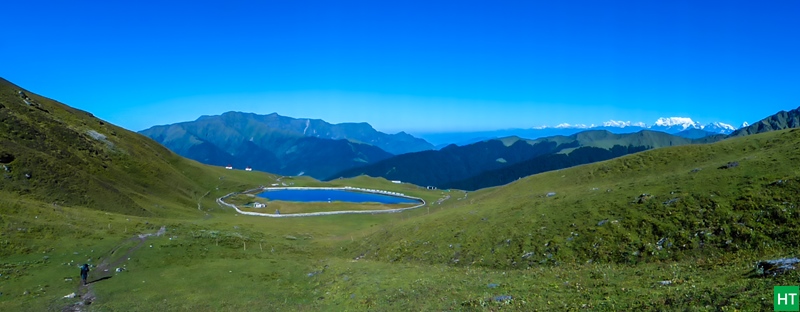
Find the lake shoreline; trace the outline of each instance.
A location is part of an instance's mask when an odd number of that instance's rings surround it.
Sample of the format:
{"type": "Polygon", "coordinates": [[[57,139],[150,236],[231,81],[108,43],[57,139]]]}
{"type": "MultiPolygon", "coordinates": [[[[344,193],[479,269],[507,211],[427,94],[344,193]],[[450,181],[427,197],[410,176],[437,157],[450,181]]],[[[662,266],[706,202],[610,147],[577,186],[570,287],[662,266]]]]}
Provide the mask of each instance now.
{"type": "Polygon", "coordinates": [[[309,203],[318,202],[337,202],[358,203],[401,204],[409,204],[418,203],[419,200],[401,193],[377,190],[365,189],[349,187],[334,188],[326,187],[321,188],[307,187],[279,187],[275,188],[264,188],[262,192],[255,195],[273,201],[301,202],[309,203]]]}

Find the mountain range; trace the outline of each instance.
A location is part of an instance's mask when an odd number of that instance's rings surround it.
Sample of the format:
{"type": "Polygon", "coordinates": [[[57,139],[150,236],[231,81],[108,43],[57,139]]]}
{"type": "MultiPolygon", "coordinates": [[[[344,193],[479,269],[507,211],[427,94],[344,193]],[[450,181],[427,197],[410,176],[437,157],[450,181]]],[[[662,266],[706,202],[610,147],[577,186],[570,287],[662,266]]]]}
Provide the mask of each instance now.
{"type": "Polygon", "coordinates": [[[297,119],[274,114],[264,115],[236,112],[229,112],[216,116],[203,116],[194,121],[153,127],[140,132],[182,156],[208,164],[222,166],[230,165],[240,169],[247,167],[257,170],[287,175],[307,175],[321,179],[344,169],[371,163],[388,158],[393,155],[432,149],[432,144],[405,133],[388,134],[377,131],[366,123],[352,123],[332,124],[316,119],[297,119]]]}
{"type": "MultiPolygon", "coordinates": [[[[659,131],[684,137],[694,139],[717,134],[729,134],[738,129],[733,126],[725,123],[715,122],[704,124],[685,117],[671,117],[667,118],[660,118],[652,124],[648,125],[642,122],[620,121],[611,120],[598,125],[572,124],[564,123],[553,126],[543,126],[525,129],[517,128],[487,131],[467,132],[420,133],[416,135],[441,148],[450,144],[463,145],[469,144],[484,140],[512,136],[522,137],[532,139],[560,135],[568,136],[585,130],[605,130],[616,134],[633,133],[645,130],[659,131]]],[[[743,126],[748,125],[744,122],[743,126]]]]}
{"type": "MultiPolygon", "coordinates": [[[[287,175],[308,175],[315,178],[328,180],[365,175],[409,182],[420,185],[471,190],[504,184],[528,175],[612,158],[653,148],[720,141],[729,135],[736,136],[797,126],[796,111],[778,113],[767,120],[736,130],[733,126],[719,122],[704,124],[683,117],[661,118],[651,124],[611,121],[595,126],[561,124],[554,127],[503,130],[479,133],[459,133],[464,137],[475,135],[485,136],[434,149],[433,145],[424,140],[403,132],[392,134],[379,132],[366,123],[331,124],[321,120],[292,118],[275,114],[264,115],[236,112],[229,112],[216,116],[203,116],[194,121],[154,127],[140,132],[162,144],[179,155],[211,165],[245,168],[287,175]],[[492,136],[508,133],[522,134],[496,138],[492,136]]],[[[445,135],[438,137],[453,139],[445,135]]]]}
{"type": "Polygon", "coordinates": [[[711,143],[728,138],[796,127],[800,126],[799,108],[788,112],[783,111],[735,131],[729,132],[733,127],[729,125],[716,123],[703,126],[687,118],[662,118],[644,131],[640,125],[631,125],[627,123],[607,124],[603,126],[639,131],[634,133],[615,134],[609,131],[562,126],[558,129],[583,130],[568,136],[559,135],[531,140],[525,140],[515,137],[487,140],[462,146],[450,145],[438,151],[427,151],[396,156],[373,164],[347,170],[333,175],[329,179],[366,175],[394,180],[401,180],[421,185],[472,190],[505,184],[528,175],[609,159],[653,148],[702,143],[711,143]],[[712,133],[705,130],[713,130],[720,133],[712,133]]]}
{"type": "Polygon", "coordinates": [[[690,139],[657,131],[643,130],[636,133],[615,134],[605,130],[587,130],[568,136],[555,136],[531,140],[512,137],[488,140],[463,146],[451,145],[437,151],[427,151],[396,156],[373,164],[346,170],[330,177],[332,179],[343,177],[354,177],[362,174],[394,180],[406,181],[414,184],[471,190],[504,184],[525,176],[545,171],[560,169],[580,164],[604,160],[653,148],[711,142],[721,140],[725,135],[710,136],[699,139],[690,139]]]}

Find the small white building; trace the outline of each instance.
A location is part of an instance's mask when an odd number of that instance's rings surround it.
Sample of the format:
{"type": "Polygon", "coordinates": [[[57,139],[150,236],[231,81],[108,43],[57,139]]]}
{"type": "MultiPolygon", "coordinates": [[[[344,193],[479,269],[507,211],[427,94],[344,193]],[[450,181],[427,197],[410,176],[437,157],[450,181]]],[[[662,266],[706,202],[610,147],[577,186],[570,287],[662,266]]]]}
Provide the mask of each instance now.
{"type": "Polygon", "coordinates": [[[254,208],[265,208],[266,206],[266,204],[256,202],[254,205],[254,208]]]}
{"type": "Polygon", "coordinates": [[[225,169],[232,170],[233,169],[232,165],[227,165],[225,168],[225,169]]]}
{"type": "Polygon", "coordinates": [[[397,184],[401,184],[402,182],[398,180],[392,180],[391,183],[397,184]]]}
{"type": "Polygon", "coordinates": [[[248,167],[245,168],[245,171],[252,171],[252,168],[248,166],[248,167]]]}

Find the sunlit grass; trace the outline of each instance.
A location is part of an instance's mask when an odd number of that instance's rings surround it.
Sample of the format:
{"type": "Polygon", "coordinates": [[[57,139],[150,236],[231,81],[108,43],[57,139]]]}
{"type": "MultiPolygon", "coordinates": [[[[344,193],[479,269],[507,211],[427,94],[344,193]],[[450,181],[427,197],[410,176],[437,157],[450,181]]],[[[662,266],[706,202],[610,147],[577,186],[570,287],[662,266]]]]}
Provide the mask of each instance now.
{"type": "MultiPolygon", "coordinates": [[[[366,177],[321,182],[305,177],[286,177],[206,166],[176,157],[149,141],[91,119],[50,108],[55,116],[72,127],[114,130],[127,156],[105,159],[90,148],[73,152],[88,168],[83,174],[60,165],[57,157],[14,145],[2,145],[34,161],[11,163],[16,168],[54,168],[54,175],[35,170],[45,178],[31,182],[14,176],[0,188],[0,311],[58,310],[78,300],[62,297],[80,290],[77,263],[119,262],[124,272],[107,272],[114,277],[91,284],[97,297],[90,309],[101,311],[279,311],[568,310],[770,310],[773,286],[800,284],[800,276],[796,271],[780,276],[753,277],[753,267],[757,260],[798,255],[800,231],[800,130],[789,130],[728,140],[716,144],[658,149],[603,162],[526,177],[509,185],[472,192],[433,190],[366,177]],[[218,197],[276,183],[279,179],[294,186],[351,186],[399,192],[425,199],[427,206],[400,213],[376,215],[347,215],[279,219],[243,216],[214,202],[218,197]],[[128,258],[111,250],[127,251],[138,244],[129,239],[143,233],[153,233],[166,226],[166,235],[150,238],[128,258]],[[70,175],[96,178],[92,183],[61,179],[70,175]],[[739,166],[724,169],[730,161],[739,166]]],[[[90,280],[106,272],[92,271],[90,280]]]]}

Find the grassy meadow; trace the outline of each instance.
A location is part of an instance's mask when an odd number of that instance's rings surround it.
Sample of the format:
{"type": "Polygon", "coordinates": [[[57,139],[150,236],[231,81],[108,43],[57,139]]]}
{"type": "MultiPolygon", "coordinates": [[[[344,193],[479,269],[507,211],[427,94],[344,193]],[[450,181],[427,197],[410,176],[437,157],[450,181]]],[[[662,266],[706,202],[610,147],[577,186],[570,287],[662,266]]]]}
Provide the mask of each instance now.
{"type": "Polygon", "coordinates": [[[660,148],[601,162],[529,176],[503,186],[474,191],[432,190],[365,176],[322,182],[306,177],[287,177],[207,166],[177,156],[154,141],[106,123],[89,114],[29,93],[24,103],[18,87],[0,79],[0,311],[306,311],[523,311],[544,310],[561,311],[694,310],[752,311],[772,309],[772,286],[800,284],[799,271],[773,276],[755,270],[756,261],[798,256],[800,237],[800,130],[785,130],[725,140],[712,144],[660,148]],[[299,186],[347,186],[394,191],[425,199],[427,206],[399,213],[371,215],[339,215],[303,218],[246,217],[216,203],[218,197],[277,183],[299,186]],[[79,263],[93,264],[89,287],[79,286],[79,263]],[[82,298],[64,298],[75,292],[82,298]]]}
{"type": "MultiPolygon", "coordinates": [[[[351,215],[280,219],[241,216],[216,205],[213,200],[232,191],[265,184],[276,177],[266,174],[208,169],[231,183],[201,199],[202,209],[183,207],[184,212],[163,217],[136,217],[75,207],[60,207],[3,195],[3,249],[0,306],[4,310],[55,310],[77,299],[60,298],[77,290],[77,263],[96,263],[136,233],[152,233],[166,225],[166,235],[149,239],[122,264],[127,270],[91,285],[98,299],[89,308],[99,311],[191,310],[216,311],[251,310],[275,311],[446,310],[629,310],[633,309],[760,310],[772,308],[772,286],[798,284],[797,271],[774,277],[753,277],[755,261],[797,255],[798,206],[800,159],[792,152],[800,139],[800,131],[790,130],[705,145],[659,149],[604,162],[528,177],[506,186],[472,192],[429,190],[367,177],[337,181],[333,184],[398,191],[425,198],[430,206],[402,213],[381,215],[351,215]],[[729,169],[717,169],[734,160],[740,165],[729,169]]],[[[296,186],[330,185],[303,178],[295,179],[296,186]]],[[[90,281],[101,274],[92,272],[90,281]]]]}

